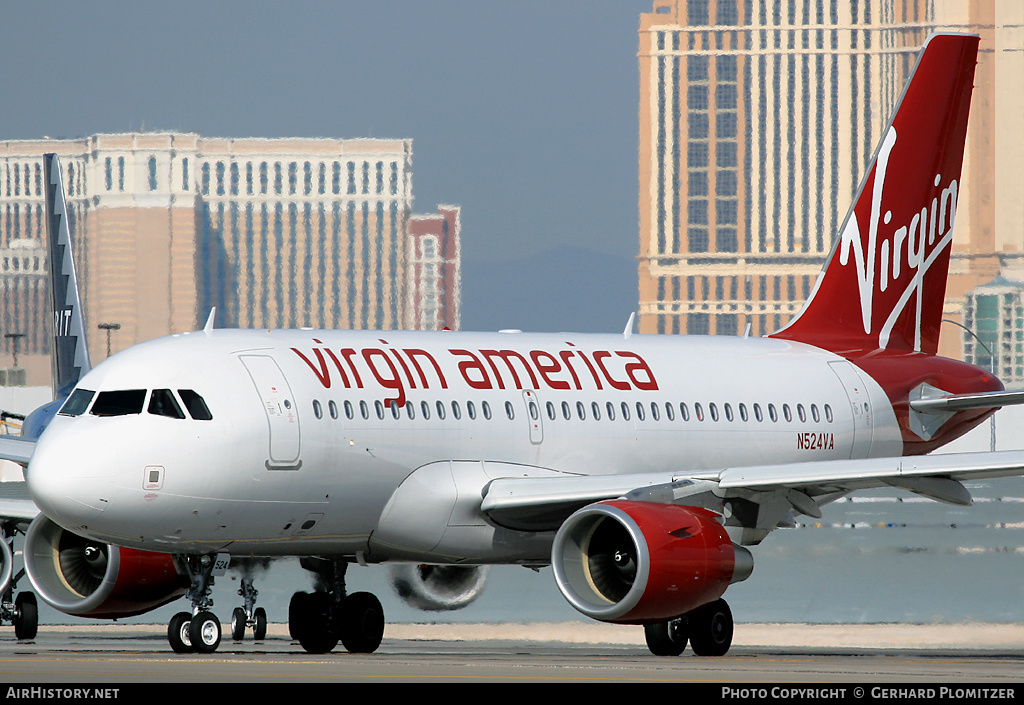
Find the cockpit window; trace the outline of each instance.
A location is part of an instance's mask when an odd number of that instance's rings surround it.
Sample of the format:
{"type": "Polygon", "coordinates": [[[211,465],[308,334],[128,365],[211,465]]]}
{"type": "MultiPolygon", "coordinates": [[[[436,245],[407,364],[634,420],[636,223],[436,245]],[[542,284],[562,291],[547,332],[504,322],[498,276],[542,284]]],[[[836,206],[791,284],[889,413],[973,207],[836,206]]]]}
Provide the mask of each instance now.
{"type": "Polygon", "coordinates": [[[77,416],[85,412],[95,393],[94,391],[80,388],[73,391],[63,405],[58,413],[61,415],[72,416],[77,416]]]}
{"type": "Polygon", "coordinates": [[[127,390],[105,391],[98,394],[91,410],[91,415],[102,416],[115,416],[137,414],[142,412],[146,394],[146,390],[141,389],[137,390],[127,390]]]}
{"type": "Polygon", "coordinates": [[[212,420],[212,415],[203,398],[193,390],[183,389],[179,389],[178,392],[187,409],[190,416],[196,420],[212,420]]]}
{"type": "Polygon", "coordinates": [[[185,415],[180,406],[169,389],[156,389],[152,393],[148,407],[148,413],[178,419],[184,419],[185,415]]]}

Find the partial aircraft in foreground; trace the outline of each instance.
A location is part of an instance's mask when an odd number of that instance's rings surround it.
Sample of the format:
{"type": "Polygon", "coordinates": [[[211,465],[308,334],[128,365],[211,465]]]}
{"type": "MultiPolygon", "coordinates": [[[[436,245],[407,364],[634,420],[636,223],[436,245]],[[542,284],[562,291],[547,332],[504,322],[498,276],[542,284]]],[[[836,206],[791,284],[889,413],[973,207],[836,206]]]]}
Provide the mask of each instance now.
{"type": "Polygon", "coordinates": [[[346,591],[347,566],[388,562],[466,566],[494,564],[551,565],[560,593],[581,613],[601,621],[643,625],[653,653],[723,655],[732,643],[733,620],[723,592],[752,573],[752,547],[800,514],[819,518],[822,506],[857,489],[891,486],[956,505],[972,502],[963,480],[1024,474],[1024,453],[925,456],[985,420],[997,407],[1022,400],[984,369],[936,355],[978,38],[938,34],[927,42],[814,290],[798,317],[769,338],[621,335],[206,329],[135,345],[86,373],[36,443],[28,471],[29,488],[42,512],[26,536],[26,563],[37,576],[53,569],[63,541],[85,540],[123,547],[187,571],[191,609],[172,618],[167,634],[174,650],[215,651],[222,635],[209,593],[215,573],[232,558],[295,555],[320,578],[316,592],[294,594],[288,618],[292,634],[308,652],[376,650],[384,632],[383,608],[371,593],[346,591]]]}

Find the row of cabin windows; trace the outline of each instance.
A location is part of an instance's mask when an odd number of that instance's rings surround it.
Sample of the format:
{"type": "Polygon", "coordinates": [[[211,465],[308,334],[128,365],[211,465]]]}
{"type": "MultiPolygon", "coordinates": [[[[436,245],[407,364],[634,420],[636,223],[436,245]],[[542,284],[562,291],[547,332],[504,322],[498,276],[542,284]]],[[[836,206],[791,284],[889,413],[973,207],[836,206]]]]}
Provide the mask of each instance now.
{"type": "MultiPolygon", "coordinates": [[[[739,403],[735,407],[730,403],[693,403],[692,408],[685,402],[680,402],[677,407],[673,402],[650,402],[649,406],[639,401],[633,406],[623,400],[618,407],[610,400],[603,406],[598,402],[591,402],[589,409],[584,402],[578,401],[573,405],[566,401],[556,404],[548,400],[544,405],[548,419],[555,420],[560,416],[565,420],[591,418],[599,421],[603,417],[614,421],[617,415],[624,420],[629,420],[634,413],[636,419],[642,421],[649,417],[656,421],[661,419],[689,421],[691,417],[698,421],[748,421],[752,418],[759,423],[767,420],[773,423],[798,421],[820,423],[823,419],[830,424],[834,422],[833,410],[828,403],[819,409],[817,404],[776,405],[770,402],[763,409],[760,403],[751,404],[739,403]]],[[[407,419],[415,419],[418,413],[422,419],[430,419],[433,413],[439,419],[445,419],[450,406],[438,400],[433,407],[429,401],[420,401],[418,412],[415,402],[409,401],[402,408],[393,400],[387,407],[380,399],[373,403],[373,412],[381,421],[389,414],[396,420],[402,417],[403,408],[407,419]]],[[[365,420],[371,417],[370,403],[364,400],[356,402],[345,400],[340,408],[334,400],[327,402],[326,415],[337,420],[342,412],[347,420],[353,420],[358,416],[365,420]]],[[[465,401],[465,415],[472,420],[478,417],[477,405],[472,401],[465,401]]],[[[479,403],[479,414],[485,419],[492,419],[491,405],[486,401],[479,403]]],[[[462,419],[463,408],[458,401],[451,401],[450,412],[455,419],[462,419]]],[[[539,420],[540,414],[537,402],[530,400],[528,404],[528,413],[533,420],[539,420]]],[[[325,415],[324,406],[318,399],[312,403],[315,418],[322,419],[325,415]]],[[[503,407],[508,420],[515,420],[515,407],[511,401],[505,401],[503,407]]]]}

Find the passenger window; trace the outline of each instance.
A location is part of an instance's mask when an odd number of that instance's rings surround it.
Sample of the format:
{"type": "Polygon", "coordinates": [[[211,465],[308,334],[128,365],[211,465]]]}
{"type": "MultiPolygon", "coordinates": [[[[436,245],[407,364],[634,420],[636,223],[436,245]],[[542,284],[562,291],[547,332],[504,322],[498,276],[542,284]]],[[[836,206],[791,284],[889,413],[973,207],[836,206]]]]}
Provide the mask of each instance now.
{"type": "Polygon", "coordinates": [[[556,417],[556,413],[555,408],[553,403],[549,401],[546,404],[547,414],[550,420],[554,420],[556,417]]]}
{"type": "Polygon", "coordinates": [[[598,402],[592,402],[592,408],[591,406],[593,418],[596,420],[600,420],[601,416],[600,411],[600,406],[598,402]]]}
{"type": "Polygon", "coordinates": [[[570,406],[568,402],[562,401],[561,406],[562,414],[565,420],[570,420],[571,416],[571,411],[570,406]]]}
{"type": "Polygon", "coordinates": [[[804,406],[801,404],[797,404],[797,413],[800,421],[805,423],[806,419],[806,414],[804,406]]]}
{"type": "Polygon", "coordinates": [[[777,411],[774,404],[769,404],[768,407],[769,416],[772,422],[778,422],[778,416],[777,411]]]}
{"type": "Polygon", "coordinates": [[[453,400],[451,403],[453,417],[456,419],[461,419],[461,411],[458,402],[453,400]]]}
{"type": "Polygon", "coordinates": [[[147,390],[118,390],[114,391],[100,392],[97,396],[91,411],[91,415],[102,416],[113,416],[141,414],[147,390]]]}
{"type": "Polygon", "coordinates": [[[630,417],[629,414],[629,405],[625,402],[621,402],[621,410],[623,419],[628,421],[630,417]]]}
{"type": "Polygon", "coordinates": [[[814,422],[817,423],[820,421],[820,415],[817,407],[814,403],[811,406],[811,415],[814,422]]]}
{"type": "Polygon", "coordinates": [[[483,415],[486,420],[491,420],[492,416],[491,410],[488,402],[484,401],[481,405],[483,415]]]}
{"type": "Polygon", "coordinates": [[[824,407],[825,416],[827,423],[833,423],[833,413],[830,405],[826,404],[824,407]]]}
{"type": "Polygon", "coordinates": [[[698,421],[703,421],[704,417],[702,405],[699,403],[695,403],[694,408],[695,416],[698,421]]]}
{"type": "Polygon", "coordinates": [[[607,416],[610,421],[615,421],[615,408],[613,402],[607,402],[606,405],[607,416]]]}
{"type": "Polygon", "coordinates": [[[397,420],[400,418],[400,408],[397,404],[397,400],[392,400],[389,405],[394,419],[397,420]]]}
{"type": "Polygon", "coordinates": [[[467,401],[466,406],[467,414],[470,419],[476,419],[476,411],[474,403],[471,401],[467,401]]]}
{"type": "Polygon", "coordinates": [[[717,422],[719,417],[717,407],[715,403],[709,403],[709,412],[712,420],[717,422]]]}
{"type": "Polygon", "coordinates": [[[745,422],[748,420],[748,415],[747,410],[745,404],[740,403],[738,409],[739,407],[739,412],[741,420],[745,422]]]}
{"type": "Polygon", "coordinates": [[[734,417],[731,405],[732,404],[726,403],[723,408],[724,408],[725,417],[727,421],[732,422],[734,417]]]}
{"type": "Polygon", "coordinates": [[[313,408],[314,414],[317,419],[321,419],[323,415],[322,410],[322,406],[318,400],[313,400],[313,408]]]}
{"type": "Polygon", "coordinates": [[[757,422],[763,422],[763,416],[761,408],[759,404],[755,403],[753,406],[755,418],[757,422]]]}
{"type": "Polygon", "coordinates": [[[84,389],[76,389],[68,398],[62,406],[58,413],[61,415],[72,416],[78,416],[85,412],[93,398],[95,391],[84,389]]]}
{"type": "Polygon", "coordinates": [[[671,402],[666,402],[665,405],[666,416],[669,421],[674,421],[674,408],[671,402]]]}
{"type": "Polygon", "coordinates": [[[681,419],[685,422],[689,420],[689,411],[686,403],[681,401],[679,405],[680,411],[681,419]]]}
{"type": "Polygon", "coordinates": [[[428,402],[422,400],[421,405],[421,412],[422,416],[425,420],[429,420],[430,416],[430,407],[428,402]]]}
{"type": "Polygon", "coordinates": [[[786,422],[792,422],[792,416],[790,406],[787,404],[783,404],[783,414],[786,422]]]}
{"type": "Polygon", "coordinates": [[[344,403],[344,409],[346,418],[350,420],[354,419],[354,409],[351,401],[347,400],[344,403]]]}
{"type": "Polygon", "coordinates": [[[407,415],[410,420],[415,420],[415,407],[411,401],[407,401],[405,407],[407,415]]]}
{"type": "Polygon", "coordinates": [[[643,406],[641,402],[636,402],[637,420],[642,421],[644,420],[644,413],[643,406]]]}
{"type": "Polygon", "coordinates": [[[515,415],[514,412],[514,407],[510,401],[505,401],[505,409],[508,420],[514,420],[515,415]]]}
{"type": "Polygon", "coordinates": [[[383,404],[381,400],[377,400],[374,404],[376,412],[378,419],[383,420],[384,418],[384,409],[383,404]]]}
{"type": "Polygon", "coordinates": [[[334,400],[330,400],[328,406],[329,412],[331,419],[338,419],[338,409],[337,405],[334,400]]]}
{"type": "Polygon", "coordinates": [[[212,420],[212,414],[202,397],[193,390],[185,390],[179,389],[178,393],[182,400],[190,416],[195,420],[212,420]]]}
{"type": "Polygon", "coordinates": [[[657,402],[651,402],[651,414],[652,420],[659,421],[659,408],[657,402]]]}
{"type": "Polygon", "coordinates": [[[578,401],[576,404],[577,415],[580,420],[586,420],[586,414],[585,405],[581,402],[578,401]]]}
{"type": "Polygon", "coordinates": [[[368,406],[366,401],[360,401],[359,406],[360,404],[360,409],[361,415],[364,420],[369,420],[369,413],[368,406]]]}
{"type": "Polygon", "coordinates": [[[436,406],[438,418],[442,420],[445,418],[445,407],[442,401],[437,401],[436,406]]]}

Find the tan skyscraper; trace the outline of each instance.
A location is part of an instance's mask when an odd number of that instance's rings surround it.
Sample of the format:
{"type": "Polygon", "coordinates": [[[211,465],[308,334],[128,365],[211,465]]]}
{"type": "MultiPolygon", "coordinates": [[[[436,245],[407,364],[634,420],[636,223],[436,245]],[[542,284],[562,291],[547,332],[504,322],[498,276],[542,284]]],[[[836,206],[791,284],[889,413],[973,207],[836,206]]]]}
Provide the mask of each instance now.
{"type": "MultiPolygon", "coordinates": [[[[1019,76],[1024,75],[1023,3],[954,0],[867,0],[860,2],[659,0],[640,19],[640,329],[646,332],[739,334],[749,325],[754,336],[780,328],[799,309],[830,249],[880,134],[897,101],[920,48],[929,32],[946,30],[975,32],[982,38],[961,200],[965,209],[958,216],[947,313],[959,323],[968,290],[1018,262],[1024,243],[1020,222],[1024,156],[1018,123],[1024,108],[1019,76]]],[[[943,355],[963,355],[961,332],[952,325],[943,335],[943,355]]]]}
{"type": "MultiPolygon", "coordinates": [[[[410,219],[412,204],[411,140],[366,139],[212,139],[189,133],[98,134],[81,140],[0,141],[0,335],[19,334],[17,338],[0,337],[1,350],[11,355],[18,344],[20,366],[29,367],[29,384],[45,384],[49,375],[47,319],[48,301],[42,210],[41,154],[55,151],[62,162],[91,352],[97,361],[106,355],[108,336],[112,353],[144,340],[201,327],[212,306],[217,308],[217,325],[260,328],[297,327],[367,329],[395,329],[416,326],[409,288],[410,219]]],[[[445,256],[457,275],[440,282],[457,281],[458,247],[445,256]]]]}

